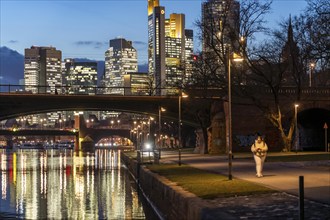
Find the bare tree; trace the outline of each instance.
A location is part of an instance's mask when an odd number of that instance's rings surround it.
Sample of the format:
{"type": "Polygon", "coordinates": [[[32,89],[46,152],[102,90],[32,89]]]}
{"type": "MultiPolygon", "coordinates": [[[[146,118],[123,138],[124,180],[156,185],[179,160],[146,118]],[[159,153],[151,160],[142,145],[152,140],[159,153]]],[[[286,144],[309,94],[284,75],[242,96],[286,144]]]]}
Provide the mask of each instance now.
{"type": "MultiPolygon", "coordinates": [[[[243,67],[240,71],[243,76],[233,78],[234,91],[235,95],[241,95],[251,100],[253,104],[259,108],[263,114],[280,132],[285,150],[290,152],[294,127],[294,119],[293,117],[288,130],[284,127],[281,98],[279,93],[282,87],[286,85],[294,86],[297,89],[295,101],[300,99],[300,92],[303,72],[300,67],[299,52],[298,48],[293,39],[291,19],[289,23],[287,36],[280,35],[279,32],[270,32],[265,26],[264,15],[269,12],[272,1],[263,2],[250,0],[242,2],[240,6],[239,27],[239,31],[236,30],[236,26],[231,23],[232,16],[230,12],[234,1],[228,1],[227,9],[220,19],[220,28],[214,28],[218,25],[206,25],[202,22],[198,23],[202,32],[202,36],[208,40],[203,40],[204,46],[208,48],[206,52],[215,56],[218,61],[219,68],[215,68],[222,71],[214,71],[214,74],[222,77],[213,77],[219,80],[218,84],[221,88],[225,88],[228,83],[226,76],[229,59],[231,59],[230,51],[239,52],[244,58],[244,62],[243,67]],[[254,44],[255,35],[261,32],[267,34],[270,39],[259,44],[254,44]],[[262,102],[259,95],[262,90],[268,90],[273,101],[269,103],[262,102]],[[259,92],[251,88],[259,87],[259,92]]],[[[233,63],[233,72],[238,69],[233,63]]]]}
{"type": "MultiPolygon", "coordinates": [[[[209,97],[209,88],[217,88],[220,92],[219,96],[225,96],[228,83],[227,72],[228,72],[229,50],[234,51],[239,51],[246,56],[248,55],[246,44],[246,38],[252,39],[256,33],[263,32],[267,30],[264,26],[265,22],[264,15],[268,13],[270,9],[271,1],[259,1],[251,0],[243,1],[240,6],[237,1],[232,0],[228,0],[224,2],[214,1],[209,0],[206,4],[212,3],[222,4],[221,7],[205,6],[203,9],[204,13],[202,20],[196,21],[196,25],[200,28],[200,38],[203,43],[203,49],[195,65],[192,80],[192,86],[197,87],[202,91],[200,96],[209,97]],[[216,11],[220,8],[222,11],[216,11]]],[[[201,106],[196,111],[197,118],[202,128],[206,149],[208,145],[208,140],[207,129],[210,125],[211,121],[211,104],[201,106]]]]}
{"type": "Polygon", "coordinates": [[[233,20],[236,14],[232,12],[236,4],[234,0],[228,0],[220,17],[209,11],[208,25],[203,20],[196,22],[201,31],[200,37],[203,42],[203,53],[202,60],[196,67],[194,74],[197,84],[206,87],[210,85],[215,86],[221,90],[226,92],[228,83],[227,75],[230,52],[239,52],[244,58],[244,62],[240,67],[232,63],[233,81],[234,88],[233,93],[250,99],[254,106],[258,107],[266,118],[279,132],[282,138],[283,151],[291,151],[293,142],[294,126],[295,119],[293,111],[283,112],[285,104],[289,101],[280,94],[282,89],[289,87],[295,90],[294,96],[289,100],[293,104],[301,100],[301,90],[306,78],[309,63],[312,58],[321,65],[323,70],[329,70],[329,4],[324,0],[309,0],[308,12],[291,20],[291,17],[281,25],[279,30],[270,30],[265,27],[264,15],[270,11],[272,1],[259,1],[253,0],[241,1],[239,13],[239,30],[233,20]],[[264,35],[265,41],[254,41],[261,31],[264,35]],[[262,102],[260,94],[264,95],[268,94],[268,102],[262,102]],[[212,68],[206,64],[212,60],[212,68]],[[290,113],[293,117],[286,117],[290,113]],[[236,74],[239,69],[240,75],[236,74]]]}

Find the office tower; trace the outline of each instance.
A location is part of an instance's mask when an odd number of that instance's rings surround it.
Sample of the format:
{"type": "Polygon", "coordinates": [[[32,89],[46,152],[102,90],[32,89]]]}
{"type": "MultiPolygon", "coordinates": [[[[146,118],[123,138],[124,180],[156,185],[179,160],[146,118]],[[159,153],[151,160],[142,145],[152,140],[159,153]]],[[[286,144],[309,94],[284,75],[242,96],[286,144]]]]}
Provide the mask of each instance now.
{"type": "Polygon", "coordinates": [[[73,59],[64,59],[65,70],[63,72],[63,87],[64,85],[63,92],[66,94],[94,94],[98,91],[95,91],[95,87],[97,87],[97,62],[78,62],[73,59]]]}
{"type": "Polygon", "coordinates": [[[166,74],[165,76],[166,80],[167,94],[175,93],[176,89],[169,89],[172,88],[177,88],[182,85],[185,73],[185,14],[170,14],[170,18],[165,20],[165,66],[166,74]]]}
{"type": "Polygon", "coordinates": [[[165,8],[159,5],[159,1],[148,0],[148,56],[149,74],[154,77],[154,86],[156,89],[155,95],[172,95],[177,93],[177,88],[187,81],[191,75],[192,71],[193,37],[193,33],[192,30],[185,30],[185,15],[174,13],[170,14],[169,18],[165,19],[165,8]]]}
{"type": "MultiPolygon", "coordinates": [[[[62,72],[61,65],[62,53],[54,47],[47,47],[31,46],[31,48],[25,48],[24,69],[24,78],[25,90],[34,93],[48,93],[55,94],[56,92],[60,93],[62,84],[62,72]]],[[[34,115],[31,118],[31,124],[38,124],[41,118],[46,118],[45,126],[54,125],[59,118],[60,112],[50,112],[50,113],[34,115]]]]}
{"type": "Polygon", "coordinates": [[[202,47],[203,53],[208,53],[214,51],[215,47],[218,50],[222,51],[222,45],[225,49],[227,47],[231,47],[233,52],[236,49],[237,45],[232,44],[239,39],[239,3],[235,0],[208,0],[202,4],[202,23],[203,31],[202,29],[203,37],[203,43],[202,47]]]}
{"type": "Polygon", "coordinates": [[[153,76],[155,80],[154,81],[154,85],[156,89],[156,94],[161,95],[165,94],[165,90],[161,89],[165,87],[165,8],[159,5],[159,0],[148,0],[148,60],[149,74],[153,76]]]}
{"type": "Polygon", "coordinates": [[[138,71],[137,58],[137,53],[136,49],[132,46],[132,42],[126,40],[122,38],[118,38],[116,39],[110,40],[110,45],[109,49],[105,53],[105,74],[102,81],[102,86],[106,87],[104,93],[113,94],[124,95],[124,76],[129,73],[136,72],[138,71]]]}
{"type": "Polygon", "coordinates": [[[152,81],[151,76],[147,73],[139,72],[135,72],[137,73],[130,73],[125,75],[124,78],[125,95],[145,95],[143,96],[149,95],[152,91],[152,84],[151,86],[152,81]]]}
{"type": "Polygon", "coordinates": [[[55,93],[55,87],[61,87],[62,83],[61,72],[61,51],[53,47],[43,47],[33,46],[30,48],[25,49],[24,69],[25,91],[31,91],[34,93],[55,93]]]}
{"type": "Polygon", "coordinates": [[[185,31],[185,77],[184,81],[189,84],[190,82],[193,70],[194,54],[194,49],[193,34],[193,30],[187,29],[185,31]]]}

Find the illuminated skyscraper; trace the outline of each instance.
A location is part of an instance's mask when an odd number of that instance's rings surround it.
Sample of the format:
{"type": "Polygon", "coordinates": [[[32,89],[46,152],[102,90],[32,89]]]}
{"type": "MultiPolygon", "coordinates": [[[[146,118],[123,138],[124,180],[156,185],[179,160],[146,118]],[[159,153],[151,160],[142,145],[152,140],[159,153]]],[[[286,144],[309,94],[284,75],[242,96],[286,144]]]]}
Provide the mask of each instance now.
{"type": "MultiPolygon", "coordinates": [[[[30,48],[25,49],[24,68],[24,81],[26,91],[30,91],[34,93],[61,93],[62,81],[62,68],[61,64],[62,54],[60,50],[58,50],[54,47],[43,47],[33,46],[30,48]]],[[[54,112],[45,114],[33,115],[31,123],[39,123],[39,118],[47,118],[47,125],[54,125],[56,120],[59,118],[59,112],[54,112]]]]}
{"type": "MultiPolygon", "coordinates": [[[[165,20],[165,52],[166,58],[165,62],[166,68],[166,87],[170,88],[172,87],[176,88],[180,86],[183,82],[185,70],[185,14],[170,14],[170,18],[165,20]]],[[[175,92],[175,90],[167,89],[167,94],[175,92]]]]}
{"type": "Polygon", "coordinates": [[[132,42],[121,38],[110,40],[110,47],[105,53],[105,72],[104,76],[102,80],[102,86],[107,87],[104,92],[111,94],[117,94],[124,95],[124,76],[129,73],[136,72],[138,71],[137,58],[137,53],[136,49],[132,46],[132,42]]]}
{"type": "Polygon", "coordinates": [[[61,64],[62,55],[60,50],[56,50],[56,48],[52,47],[43,47],[33,46],[30,48],[25,49],[24,70],[24,78],[26,87],[25,90],[30,91],[34,93],[46,93],[55,92],[55,86],[61,87],[62,83],[61,64]],[[35,87],[39,85],[39,89],[35,87]]]}
{"type": "Polygon", "coordinates": [[[154,76],[155,81],[156,94],[159,95],[165,94],[165,91],[162,89],[160,89],[165,87],[165,8],[159,5],[159,0],[148,0],[148,58],[149,74],[154,76]]]}
{"type": "Polygon", "coordinates": [[[208,0],[202,3],[202,8],[203,46],[203,52],[206,53],[214,50],[214,46],[220,46],[217,48],[221,50],[221,46],[228,47],[226,46],[235,47],[232,42],[239,38],[239,3],[235,0],[208,0]]]}
{"type": "Polygon", "coordinates": [[[124,77],[125,95],[149,95],[151,90],[151,85],[149,84],[153,81],[151,80],[150,79],[150,75],[147,73],[139,72],[134,73],[126,74],[124,77]]]}
{"type": "Polygon", "coordinates": [[[190,81],[193,69],[194,55],[194,49],[193,34],[193,30],[187,29],[185,31],[185,70],[185,79],[184,79],[186,83],[189,83],[190,81]]]}
{"type": "Polygon", "coordinates": [[[172,94],[176,92],[176,88],[180,87],[185,80],[188,79],[192,72],[191,63],[193,47],[193,34],[192,30],[185,31],[185,15],[173,13],[168,19],[165,19],[165,8],[159,5],[159,0],[148,0],[148,50],[149,72],[150,75],[154,76],[154,85],[156,89],[156,94],[159,95],[172,94]]]}
{"type": "Polygon", "coordinates": [[[65,70],[63,73],[63,81],[65,86],[64,90],[66,94],[95,94],[96,90],[93,88],[97,87],[97,62],[77,62],[73,59],[66,59],[64,60],[65,64],[65,70]]]}

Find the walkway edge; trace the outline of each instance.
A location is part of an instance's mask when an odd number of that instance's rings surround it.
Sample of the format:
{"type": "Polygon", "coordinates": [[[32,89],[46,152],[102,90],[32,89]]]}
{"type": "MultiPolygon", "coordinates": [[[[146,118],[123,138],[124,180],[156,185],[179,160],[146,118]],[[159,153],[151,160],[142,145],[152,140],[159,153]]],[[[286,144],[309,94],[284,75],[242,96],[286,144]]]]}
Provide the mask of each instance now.
{"type": "Polygon", "coordinates": [[[152,172],[143,166],[139,166],[136,160],[133,160],[123,153],[121,157],[122,160],[130,171],[134,176],[139,186],[143,191],[144,194],[160,213],[163,213],[163,218],[177,220],[177,219],[188,220],[196,220],[205,219],[209,220],[224,219],[238,219],[238,218],[226,213],[220,208],[213,205],[189,192],[182,189],[182,187],[176,185],[176,183],[170,181],[164,177],[152,172]]]}

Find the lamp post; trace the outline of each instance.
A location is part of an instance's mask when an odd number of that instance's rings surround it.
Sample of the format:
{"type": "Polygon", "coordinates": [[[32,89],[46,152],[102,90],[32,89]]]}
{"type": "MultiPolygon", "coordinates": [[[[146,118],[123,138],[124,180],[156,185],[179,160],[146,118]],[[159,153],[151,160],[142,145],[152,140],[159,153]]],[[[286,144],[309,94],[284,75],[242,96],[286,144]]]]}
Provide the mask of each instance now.
{"type": "Polygon", "coordinates": [[[178,102],[179,110],[178,131],[178,135],[179,147],[178,145],[179,160],[178,165],[181,166],[181,146],[182,148],[181,143],[181,107],[182,103],[181,99],[183,98],[187,98],[189,96],[180,90],[179,95],[178,101],[179,103],[178,102]]]}
{"type": "MultiPolygon", "coordinates": [[[[231,91],[231,54],[230,47],[228,47],[228,179],[231,180],[232,180],[232,115],[231,106],[232,102],[231,91]]],[[[239,62],[243,61],[243,58],[238,55],[234,53],[233,54],[233,61],[238,62],[239,62]]]]}
{"type": "Polygon", "coordinates": [[[295,135],[296,139],[295,146],[295,150],[296,154],[299,146],[299,133],[298,129],[297,116],[297,110],[299,106],[298,104],[295,104],[295,135]]]}
{"type": "Polygon", "coordinates": [[[309,82],[309,87],[312,87],[312,71],[315,65],[314,63],[311,63],[310,66],[309,82]]]}
{"type": "Polygon", "coordinates": [[[154,118],[153,117],[149,117],[148,125],[149,127],[148,126],[149,132],[148,131],[149,135],[147,139],[150,144],[151,140],[151,123],[153,122],[150,122],[154,120],[154,118]]]}
{"type": "Polygon", "coordinates": [[[161,112],[164,111],[162,112],[166,111],[166,109],[160,106],[159,107],[159,111],[158,120],[159,118],[158,125],[158,141],[159,155],[159,159],[161,159],[161,151],[162,145],[161,147],[162,142],[161,137],[161,128],[162,130],[161,122],[161,112]]]}
{"type": "MultiPolygon", "coordinates": [[[[134,138],[134,135],[132,141],[133,139],[133,144],[134,142],[135,141],[136,146],[136,150],[138,150],[138,141],[137,136],[136,134],[134,138]]],[[[135,120],[133,123],[133,130],[136,131],[137,129],[136,125],[137,123],[135,120]]],[[[137,131],[136,133],[138,133],[137,131]]]]}

